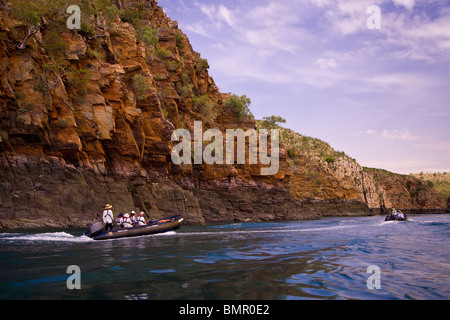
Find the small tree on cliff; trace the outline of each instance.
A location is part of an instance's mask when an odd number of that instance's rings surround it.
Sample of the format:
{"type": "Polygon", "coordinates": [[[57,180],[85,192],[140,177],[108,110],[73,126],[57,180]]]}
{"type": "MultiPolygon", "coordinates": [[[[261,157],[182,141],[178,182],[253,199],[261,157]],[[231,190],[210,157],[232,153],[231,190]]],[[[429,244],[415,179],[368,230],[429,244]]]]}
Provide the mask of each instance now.
{"type": "Polygon", "coordinates": [[[262,127],[266,129],[272,129],[276,128],[277,125],[281,123],[286,123],[286,121],[283,117],[273,115],[269,117],[264,117],[262,123],[262,127]]]}
{"type": "Polygon", "coordinates": [[[254,117],[250,110],[251,99],[249,98],[245,95],[239,96],[235,94],[232,94],[224,103],[225,109],[228,110],[234,111],[237,115],[239,121],[242,121],[244,117],[247,117],[253,119],[254,117]]]}
{"type": "Polygon", "coordinates": [[[42,9],[40,1],[32,2],[34,1],[20,0],[12,0],[13,7],[12,11],[14,18],[15,18],[29,25],[28,33],[20,45],[16,47],[21,50],[25,49],[27,43],[30,37],[36,34],[40,30],[43,25],[41,22],[42,18],[42,9]]]}

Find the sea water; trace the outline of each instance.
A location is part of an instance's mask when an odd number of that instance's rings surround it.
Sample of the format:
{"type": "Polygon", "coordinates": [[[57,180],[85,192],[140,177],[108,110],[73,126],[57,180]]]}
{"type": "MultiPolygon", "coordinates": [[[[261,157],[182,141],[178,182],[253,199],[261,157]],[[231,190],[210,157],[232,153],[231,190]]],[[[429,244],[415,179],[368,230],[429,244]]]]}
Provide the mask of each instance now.
{"type": "Polygon", "coordinates": [[[180,229],[163,234],[103,241],[95,241],[82,235],[84,230],[46,230],[0,233],[0,299],[143,299],[147,300],[172,299],[241,299],[249,300],[283,299],[450,299],[450,215],[415,215],[407,222],[384,222],[383,216],[363,217],[336,217],[310,221],[238,223],[204,226],[184,226],[180,229]],[[79,289],[70,289],[69,282],[72,275],[68,270],[69,266],[79,266],[79,289]],[[377,277],[379,285],[374,287],[371,277],[377,277]],[[377,274],[371,272],[371,265],[379,268],[377,274]]]}

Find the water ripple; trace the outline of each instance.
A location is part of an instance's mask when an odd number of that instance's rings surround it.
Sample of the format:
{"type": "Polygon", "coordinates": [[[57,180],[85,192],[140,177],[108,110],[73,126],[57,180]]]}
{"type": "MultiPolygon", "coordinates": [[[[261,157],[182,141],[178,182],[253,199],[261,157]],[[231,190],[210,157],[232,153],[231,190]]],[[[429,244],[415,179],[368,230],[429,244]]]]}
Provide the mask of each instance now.
{"type": "Polygon", "coordinates": [[[0,233],[0,269],[0,299],[12,299],[79,298],[81,293],[84,299],[314,299],[450,299],[450,215],[445,215],[413,216],[408,223],[382,221],[382,217],[346,218],[330,218],[314,221],[221,224],[214,226],[189,226],[169,234],[100,242],[96,242],[82,236],[82,230],[39,233],[0,233]],[[82,289],[79,293],[66,290],[66,267],[73,264],[80,265],[82,272],[82,289]],[[381,271],[381,290],[368,290],[366,282],[369,276],[366,272],[369,265],[378,265],[381,271]]]}

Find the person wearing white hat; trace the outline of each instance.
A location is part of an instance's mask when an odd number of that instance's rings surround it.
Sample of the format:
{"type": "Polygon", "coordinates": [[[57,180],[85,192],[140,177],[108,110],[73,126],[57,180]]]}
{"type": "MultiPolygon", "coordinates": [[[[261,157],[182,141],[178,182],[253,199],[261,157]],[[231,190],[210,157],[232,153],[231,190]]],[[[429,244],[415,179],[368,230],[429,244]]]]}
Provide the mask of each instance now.
{"type": "Polygon", "coordinates": [[[146,223],[144,215],[144,213],[142,210],[139,214],[139,216],[137,218],[137,222],[138,222],[140,226],[145,225],[146,223]]]}
{"type": "Polygon", "coordinates": [[[131,214],[130,219],[132,223],[137,223],[136,217],[136,213],[135,211],[131,211],[131,214]]]}
{"type": "Polygon", "coordinates": [[[112,206],[109,204],[107,204],[104,209],[102,217],[105,224],[105,231],[112,230],[113,230],[113,217],[112,206]]]}
{"type": "Polygon", "coordinates": [[[123,225],[124,228],[131,228],[133,227],[132,222],[128,213],[127,212],[124,216],[124,220],[123,225]]]}

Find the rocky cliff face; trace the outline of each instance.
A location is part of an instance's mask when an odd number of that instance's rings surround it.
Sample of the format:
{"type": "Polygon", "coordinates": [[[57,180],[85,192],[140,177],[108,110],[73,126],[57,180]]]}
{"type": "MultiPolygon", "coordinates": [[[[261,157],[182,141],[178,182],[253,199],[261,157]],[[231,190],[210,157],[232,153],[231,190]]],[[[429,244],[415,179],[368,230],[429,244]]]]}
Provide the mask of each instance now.
{"type": "Polygon", "coordinates": [[[115,212],[144,209],[149,219],[180,213],[190,223],[318,218],[325,215],[368,215],[383,207],[443,209],[445,205],[434,193],[416,189],[411,181],[404,191],[399,182],[363,169],[354,161],[326,146],[326,153],[334,155],[326,157],[312,150],[311,141],[286,129],[287,136],[281,136],[280,169],[275,176],[259,176],[261,164],[223,165],[174,165],[171,160],[172,132],[179,128],[193,129],[195,120],[203,120],[203,129],[217,128],[223,131],[228,128],[253,129],[260,125],[253,120],[243,117],[224,103],[231,95],[221,93],[208,73],[208,62],[192,49],[187,37],[154,1],[82,1],[81,30],[71,31],[66,28],[65,1],[59,0],[48,6],[45,1],[0,3],[0,228],[48,226],[85,226],[98,219],[105,203],[113,203],[115,212]],[[289,135],[304,139],[295,145],[289,135]]]}
{"type": "Polygon", "coordinates": [[[362,167],[353,159],[342,152],[336,151],[324,142],[314,138],[306,137],[287,129],[281,128],[281,135],[291,159],[287,160],[293,174],[289,182],[290,189],[292,196],[301,199],[315,198],[320,199],[338,199],[347,201],[354,201],[366,204],[372,213],[378,213],[385,214],[393,208],[401,209],[407,213],[444,213],[445,202],[442,196],[433,188],[433,184],[419,179],[411,175],[400,175],[380,169],[362,167]]]}
{"type": "Polygon", "coordinates": [[[445,212],[445,203],[444,199],[433,186],[431,182],[421,180],[411,175],[405,175],[395,174],[382,169],[364,168],[365,172],[372,176],[380,193],[380,199],[384,208],[394,208],[401,209],[406,213],[441,213],[445,212]]]}

